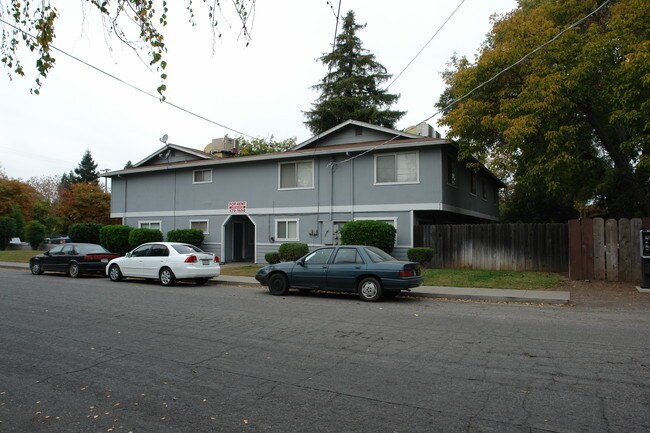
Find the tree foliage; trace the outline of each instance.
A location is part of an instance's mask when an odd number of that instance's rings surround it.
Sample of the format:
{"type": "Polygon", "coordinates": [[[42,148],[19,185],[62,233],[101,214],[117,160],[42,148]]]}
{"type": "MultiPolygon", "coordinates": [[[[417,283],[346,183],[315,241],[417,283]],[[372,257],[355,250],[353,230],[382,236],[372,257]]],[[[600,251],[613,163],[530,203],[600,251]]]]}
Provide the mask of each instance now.
{"type": "Polygon", "coordinates": [[[55,211],[57,216],[62,219],[64,227],[64,232],[71,224],[80,223],[111,224],[110,211],[110,194],[105,193],[99,185],[86,183],[78,183],[73,185],[68,189],[63,189],[60,194],[60,199],[55,211]]]}
{"type": "Polygon", "coordinates": [[[389,107],[399,99],[399,95],[390,94],[379,86],[391,78],[383,66],[375,60],[375,56],[362,47],[362,41],[356,36],[357,31],[366,27],[355,22],[354,11],[349,11],[343,21],[342,30],[336,39],[335,49],[330,53],[324,54],[319,60],[328,67],[328,72],[319,84],[312,87],[320,92],[320,96],[312,106],[312,110],[304,113],[307,119],[304,123],[314,134],[319,134],[341,123],[351,119],[391,128],[406,112],[390,110],[389,107]]]}
{"type": "Polygon", "coordinates": [[[8,215],[16,206],[21,209],[23,216],[26,220],[31,220],[34,206],[39,197],[37,191],[31,186],[17,179],[0,178],[0,215],[8,215]]]}
{"type": "Polygon", "coordinates": [[[351,221],[346,223],[341,230],[341,245],[361,245],[374,246],[381,249],[387,253],[391,253],[395,244],[396,234],[396,230],[394,226],[384,221],[368,220],[351,221]]]}
{"type": "Polygon", "coordinates": [[[74,169],[74,171],[76,182],[74,183],[85,183],[98,184],[99,180],[99,173],[97,169],[98,165],[93,159],[90,151],[86,150],[77,168],[74,169]]]}
{"type": "Polygon", "coordinates": [[[32,176],[25,182],[33,187],[42,198],[51,204],[57,201],[59,192],[61,185],[61,178],[56,175],[43,175],[41,176],[32,176]]]}
{"type": "Polygon", "coordinates": [[[263,154],[288,151],[296,146],[296,137],[292,137],[284,140],[279,141],[275,140],[272,134],[269,139],[259,138],[247,139],[243,137],[238,138],[237,140],[239,144],[239,149],[238,156],[246,156],[263,154]]]}
{"type": "Polygon", "coordinates": [[[35,220],[28,222],[24,229],[26,241],[30,244],[32,250],[36,250],[45,237],[46,231],[46,227],[38,221],[35,220]]]}
{"type": "MultiPolygon", "coordinates": [[[[60,18],[58,10],[53,6],[51,0],[44,0],[40,2],[0,0],[0,17],[8,24],[0,26],[0,62],[7,70],[9,76],[25,76],[24,61],[19,53],[23,46],[36,55],[36,74],[35,85],[31,92],[38,94],[45,78],[55,65],[54,46],[56,35],[55,28],[60,18]]],[[[86,19],[86,8],[100,12],[106,35],[117,37],[120,42],[138,51],[147,51],[149,62],[160,74],[161,83],[157,90],[162,97],[166,88],[166,48],[164,30],[169,18],[169,4],[167,0],[82,0],[80,5],[84,10],[84,19],[86,19]]],[[[248,24],[249,12],[254,9],[255,0],[235,0],[232,4],[241,23],[241,32],[246,40],[250,40],[248,24]]],[[[205,9],[205,13],[215,36],[220,36],[218,24],[218,16],[223,14],[220,3],[207,0],[203,0],[202,5],[205,9]]],[[[185,0],[190,25],[195,25],[195,1],[185,0]]]]}
{"type": "Polygon", "coordinates": [[[15,236],[15,223],[14,219],[9,216],[0,216],[0,250],[5,250],[11,240],[11,238],[15,236]]]}
{"type": "Polygon", "coordinates": [[[463,156],[476,155],[488,162],[493,170],[507,174],[514,182],[513,202],[507,205],[513,208],[537,200],[538,209],[555,202],[564,214],[567,206],[579,210],[597,204],[603,214],[616,217],[650,214],[650,134],[650,11],[645,0],[619,0],[611,3],[543,48],[457,103],[453,102],[488,80],[594,10],[595,5],[604,3],[591,0],[520,0],[517,10],[496,19],[475,63],[463,58],[452,58],[451,69],[444,74],[447,88],[436,105],[446,109],[440,123],[449,127],[449,136],[458,142],[463,156]]]}

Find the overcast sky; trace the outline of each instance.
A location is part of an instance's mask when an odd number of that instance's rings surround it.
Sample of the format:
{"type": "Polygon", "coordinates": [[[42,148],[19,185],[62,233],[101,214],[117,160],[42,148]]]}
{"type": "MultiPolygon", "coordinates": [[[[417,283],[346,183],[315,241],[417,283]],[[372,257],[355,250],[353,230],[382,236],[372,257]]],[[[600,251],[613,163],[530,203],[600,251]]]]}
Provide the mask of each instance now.
{"type": "MultiPolygon", "coordinates": [[[[168,54],[167,100],[218,123],[255,137],[296,138],[300,142],[310,138],[302,112],[310,109],[318,94],[310,88],[324,76],[326,69],[316,58],[331,50],[336,18],[326,0],[257,0],[249,46],[239,35],[236,16],[226,5],[220,27],[223,36],[213,44],[212,35],[202,16],[197,16],[197,27],[190,27],[181,1],[174,3],[169,24],[165,31],[168,54]]],[[[2,68],[0,84],[0,164],[8,176],[16,178],[65,173],[76,167],[87,148],[101,169],[120,170],[129,160],[135,163],[164,145],[158,139],[168,133],[170,143],[201,149],[214,138],[238,134],[164,104],[59,53],[55,53],[56,65],[42,87],[40,97],[29,93],[34,77],[32,69],[26,78],[9,79],[2,68]]],[[[451,20],[389,90],[402,96],[393,108],[408,112],[396,126],[400,129],[416,124],[435,113],[434,106],[444,88],[440,75],[454,52],[473,59],[490,28],[490,15],[507,13],[516,7],[516,0],[466,0],[451,20]]],[[[368,24],[358,34],[364,45],[394,77],[407,65],[458,5],[461,1],[383,0],[342,0],[341,15],[354,9],[358,23],[368,24]]],[[[88,10],[84,13],[81,1],[65,0],[55,3],[60,13],[54,46],[150,93],[160,84],[157,71],[153,70],[131,50],[106,34],[98,14],[88,10]]],[[[199,2],[195,2],[197,11],[202,11],[199,2]]]]}

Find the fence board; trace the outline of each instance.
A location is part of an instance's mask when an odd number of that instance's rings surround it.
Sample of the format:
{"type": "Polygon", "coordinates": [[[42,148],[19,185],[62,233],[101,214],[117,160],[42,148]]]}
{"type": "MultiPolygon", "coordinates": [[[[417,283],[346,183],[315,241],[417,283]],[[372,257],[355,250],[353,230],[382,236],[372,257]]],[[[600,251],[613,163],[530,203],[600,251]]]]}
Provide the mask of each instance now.
{"type": "Polygon", "coordinates": [[[593,245],[593,221],[590,219],[583,219],[581,222],[581,246],[582,260],[583,278],[587,280],[594,279],[593,245]]]}
{"type": "Polygon", "coordinates": [[[630,219],[620,219],[618,222],[618,230],[619,256],[618,261],[619,267],[618,271],[620,275],[618,277],[620,281],[632,281],[632,273],[631,228],[630,219]]]}
{"type": "Polygon", "coordinates": [[[593,218],[593,231],[594,247],[593,251],[594,263],[594,279],[599,280],[606,280],[605,244],[605,237],[604,220],[601,218],[593,218]]]}
{"type": "Polygon", "coordinates": [[[631,274],[632,278],[631,281],[635,281],[642,278],[642,264],[640,242],[640,232],[642,225],[642,220],[638,218],[635,218],[630,221],[631,245],[631,250],[632,254],[631,261],[631,274]]]}
{"type": "Polygon", "coordinates": [[[618,232],[617,221],[613,219],[608,219],[605,223],[605,238],[606,246],[605,244],[606,268],[606,279],[609,281],[618,281],[618,232]]]}
{"type": "Polygon", "coordinates": [[[569,236],[569,277],[573,280],[579,280],[584,279],[584,271],[582,267],[583,263],[582,264],[581,231],[581,224],[580,220],[570,220],[568,224],[569,236]]]}

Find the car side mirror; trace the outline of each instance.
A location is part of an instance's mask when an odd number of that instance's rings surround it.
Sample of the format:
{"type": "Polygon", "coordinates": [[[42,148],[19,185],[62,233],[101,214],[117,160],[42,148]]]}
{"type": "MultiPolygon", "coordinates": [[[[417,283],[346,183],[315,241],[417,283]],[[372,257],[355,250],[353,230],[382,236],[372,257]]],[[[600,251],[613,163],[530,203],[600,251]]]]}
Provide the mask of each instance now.
{"type": "Polygon", "coordinates": [[[49,251],[45,251],[44,254],[44,255],[49,256],[50,256],[50,252],[49,251]]]}
{"type": "Polygon", "coordinates": [[[133,257],[132,256],[131,252],[127,252],[126,255],[127,258],[133,257]]]}
{"type": "Polygon", "coordinates": [[[296,263],[300,266],[304,267],[305,263],[304,260],[301,259],[301,260],[296,261],[296,263]]]}

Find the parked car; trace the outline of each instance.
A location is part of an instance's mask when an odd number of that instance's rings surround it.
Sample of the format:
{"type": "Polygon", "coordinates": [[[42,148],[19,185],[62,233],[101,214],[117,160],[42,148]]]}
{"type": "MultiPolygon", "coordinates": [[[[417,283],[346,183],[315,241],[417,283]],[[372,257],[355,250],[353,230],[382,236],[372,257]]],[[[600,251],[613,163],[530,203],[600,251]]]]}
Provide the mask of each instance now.
{"type": "Polygon", "coordinates": [[[274,295],[286,295],[290,288],[305,290],[318,289],[332,291],[357,292],[363,301],[377,301],[382,295],[387,298],[392,298],[404,290],[409,290],[422,284],[419,265],[415,262],[399,261],[378,248],[369,246],[333,246],[316,249],[295,262],[283,262],[265,266],[258,271],[255,278],[263,285],[268,286],[270,293],[274,295]]]}
{"type": "Polygon", "coordinates": [[[106,267],[106,273],[112,281],[120,281],[126,277],[134,277],[159,280],[164,287],[174,285],[177,280],[192,280],[198,285],[205,284],[209,279],[220,275],[219,257],[211,253],[205,252],[199,248],[189,244],[170,242],[153,242],[140,245],[125,256],[111,260],[106,267]]]}
{"type": "Polygon", "coordinates": [[[103,273],[107,263],[120,255],[110,252],[100,245],[87,243],[64,243],[53,248],[49,251],[35,256],[30,259],[30,269],[33,275],[39,275],[46,271],[63,272],[67,273],[70,277],[75,278],[87,273],[103,273]]]}
{"type": "Polygon", "coordinates": [[[70,238],[66,236],[61,236],[63,237],[57,237],[45,238],[43,241],[44,244],[59,244],[68,243],[72,242],[71,238],[70,238]]]}

